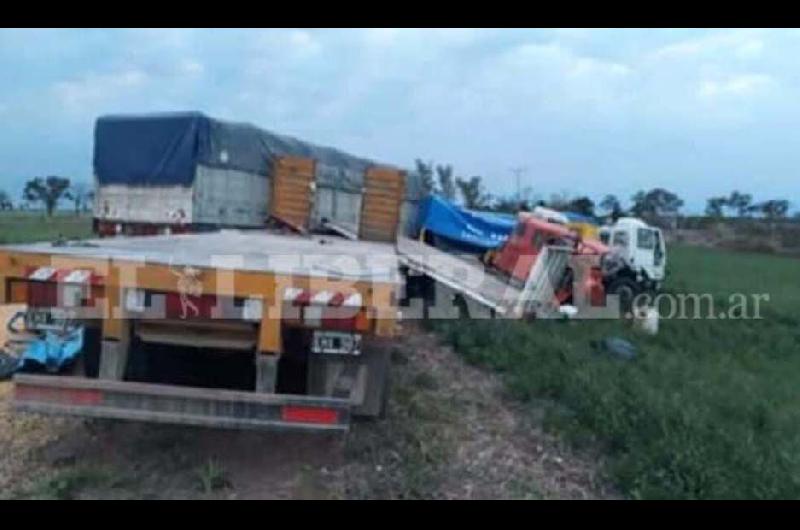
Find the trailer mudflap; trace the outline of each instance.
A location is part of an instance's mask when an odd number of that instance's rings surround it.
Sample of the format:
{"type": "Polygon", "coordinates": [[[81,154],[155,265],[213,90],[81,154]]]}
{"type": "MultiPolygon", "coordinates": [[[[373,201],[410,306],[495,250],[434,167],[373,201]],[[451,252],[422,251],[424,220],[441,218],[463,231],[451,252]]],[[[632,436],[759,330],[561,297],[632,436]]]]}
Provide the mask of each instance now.
{"type": "Polygon", "coordinates": [[[236,429],[275,430],[288,430],[312,432],[346,432],[349,428],[351,401],[339,398],[248,392],[97,379],[69,376],[49,376],[18,374],[14,377],[13,407],[18,411],[164,423],[236,429]]]}

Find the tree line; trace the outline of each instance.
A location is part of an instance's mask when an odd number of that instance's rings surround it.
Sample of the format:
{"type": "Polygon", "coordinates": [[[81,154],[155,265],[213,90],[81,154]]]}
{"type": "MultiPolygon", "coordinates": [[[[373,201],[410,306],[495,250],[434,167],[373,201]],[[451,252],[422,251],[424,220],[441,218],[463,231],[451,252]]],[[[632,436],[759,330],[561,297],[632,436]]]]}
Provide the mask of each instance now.
{"type": "MultiPolygon", "coordinates": [[[[76,215],[83,211],[89,211],[94,197],[94,191],[88,183],[81,181],[72,183],[69,178],[57,176],[48,176],[46,177],[35,177],[26,182],[22,195],[22,201],[16,207],[21,210],[26,210],[36,205],[41,205],[48,216],[52,215],[61,200],[72,202],[76,215]]],[[[15,206],[11,197],[5,190],[0,190],[0,211],[9,211],[14,210],[15,206]]]]}
{"type": "MultiPolygon", "coordinates": [[[[587,196],[570,197],[564,194],[554,194],[547,200],[535,197],[529,187],[515,195],[495,196],[486,190],[481,176],[475,175],[468,177],[456,176],[452,164],[436,164],[415,159],[415,168],[425,192],[437,194],[450,201],[461,200],[466,208],[508,213],[533,210],[537,205],[563,211],[569,211],[592,217],[606,217],[613,221],[622,216],[635,216],[651,221],[676,218],[685,202],[674,193],[663,188],[638,191],[630,197],[630,206],[626,209],[615,194],[607,194],[597,203],[587,196]]],[[[71,182],[68,178],[56,176],[31,178],[24,186],[20,210],[39,203],[50,217],[60,201],[65,200],[72,202],[76,214],[89,210],[94,199],[94,190],[85,182],[71,182]]],[[[705,215],[712,218],[734,217],[745,218],[759,216],[771,220],[787,218],[790,202],[785,199],[771,199],[754,203],[752,195],[735,190],[726,196],[718,196],[707,199],[705,215]]],[[[0,190],[0,211],[14,210],[14,204],[8,192],[0,190]]],[[[800,212],[794,216],[800,218],[800,212]]]]}
{"type": "MultiPolygon", "coordinates": [[[[466,208],[509,213],[532,210],[535,206],[542,206],[557,210],[574,212],[591,217],[606,217],[613,221],[622,216],[633,216],[652,221],[676,219],[685,203],[676,193],[660,187],[638,191],[629,198],[630,206],[625,208],[621,199],[613,194],[607,194],[597,203],[587,196],[570,197],[564,194],[555,194],[546,199],[534,197],[529,187],[518,194],[503,196],[494,196],[486,191],[481,176],[461,177],[455,175],[452,165],[446,164],[440,165],[415,159],[415,171],[420,175],[423,188],[428,192],[437,194],[451,201],[457,200],[459,195],[466,208]]],[[[760,216],[772,220],[787,218],[790,202],[784,199],[771,199],[755,203],[751,195],[734,190],[730,195],[708,198],[705,212],[708,217],[719,218],[727,216],[746,217],[760,216]]],[[[800,218],[800,212],[794,216],[800,218]]]]}

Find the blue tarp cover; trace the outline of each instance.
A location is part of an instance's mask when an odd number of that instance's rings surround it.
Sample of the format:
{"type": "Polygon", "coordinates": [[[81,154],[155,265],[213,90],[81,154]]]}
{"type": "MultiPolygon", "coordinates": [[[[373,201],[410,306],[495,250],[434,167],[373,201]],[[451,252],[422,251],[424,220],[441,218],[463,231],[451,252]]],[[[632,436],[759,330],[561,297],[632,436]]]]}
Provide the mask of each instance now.
{"type": "Polygon", "coordinates": [[[31,342],[21,357],[18,369],[42,367],[49,372],[56,372],[69,363],[73,361],[83,348],[84,336],[84,328],[81,326],[64,335],[48,331],[42,339],[31,342]]]}
{"type": "Polygon", "coordinates": [[[440,237],[446,238],[460,246],[474,250],[478,252],[496,248],[504,242],[515,226],[516,220],[514,216],[505,214],[469,210],[449,202],[441,197],[433,195],[426,198],[421,202],[418,215],[418,229],[424,229],[440,237]]]}
{"type": "MultiPolygon", "coordinates": [[[[377,164],[369,159],[354,156],[334,148],[322,146],[265,130],[250,124],[224,121],[209,117],[199,112],[177,112],[139,115],[117,115],[101,116],[96,121],[94,135],[94,172],[100,185],[115,184],[133,186],[178,186],[189,187],[193,184],[197,165],[229,170],[234,170],[266,176],[270,174],[275,156],[295,156],[315,159],[318,163],[317,184],[358,191],[363,187],[363,175],[367,168],[377,164]]],[[[406,199],[419,200],[424,196],[420,176],[414,172],[406,175],[406,199]]]]}

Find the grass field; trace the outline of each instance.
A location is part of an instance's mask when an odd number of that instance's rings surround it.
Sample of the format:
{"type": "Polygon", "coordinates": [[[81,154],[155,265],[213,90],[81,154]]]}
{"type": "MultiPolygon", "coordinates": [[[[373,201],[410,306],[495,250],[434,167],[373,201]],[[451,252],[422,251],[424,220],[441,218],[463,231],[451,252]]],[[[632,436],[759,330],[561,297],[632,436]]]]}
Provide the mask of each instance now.
{"type": "Polygon", "coordinates": [[[513,396],[545,408],[547,425],[577,444],[599,445],[608,456],[607,474],[625,494],[637,498],[800,498],[800,318],[800,260],[775,256],[733,253],[675,246],[668,251],[670,263],[667,291],[709,293],[715,298],[715,310],[725,307],[730,292],[769,293],[770,301],[762,303],[762,320],[662,320],[658,336],[643,336],[623,321],[545,321],[534,323],[486,321],[439,322],[434,326],[468,361],[499,371],[513,396]],[[639,350],[633,361],[619,360],[592,347],[592,342],[611,336],[627,337],[639,350]]]}
{"type": "Polygon", "coordinates": [[[76,215],[72,212],[56,212],[52,217],[48,217],[42,212],[1,212],[0,217],[0,244],[55,240],[60,236],[69,239],[79,239],[91,237],[91,231],[92,219],[91,214],[76,215]]]}

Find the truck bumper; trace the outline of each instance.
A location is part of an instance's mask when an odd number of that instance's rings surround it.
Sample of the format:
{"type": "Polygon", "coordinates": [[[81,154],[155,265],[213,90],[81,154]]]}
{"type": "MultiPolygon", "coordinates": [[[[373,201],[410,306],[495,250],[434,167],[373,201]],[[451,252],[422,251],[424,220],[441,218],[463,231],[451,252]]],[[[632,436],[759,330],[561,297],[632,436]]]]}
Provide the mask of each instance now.
{"type": "Polygon", "coordinates": [[[314,432],[346,432],[349,427],[351,402],[347,399],[298,395],[272,394],[186,387],[169,385],[114,381],[68,376],[48,376],[17,374],[14,378],[13,407],[19,411],[51,414],[190,425],[230,429],[283,430],[314,432]]]}

